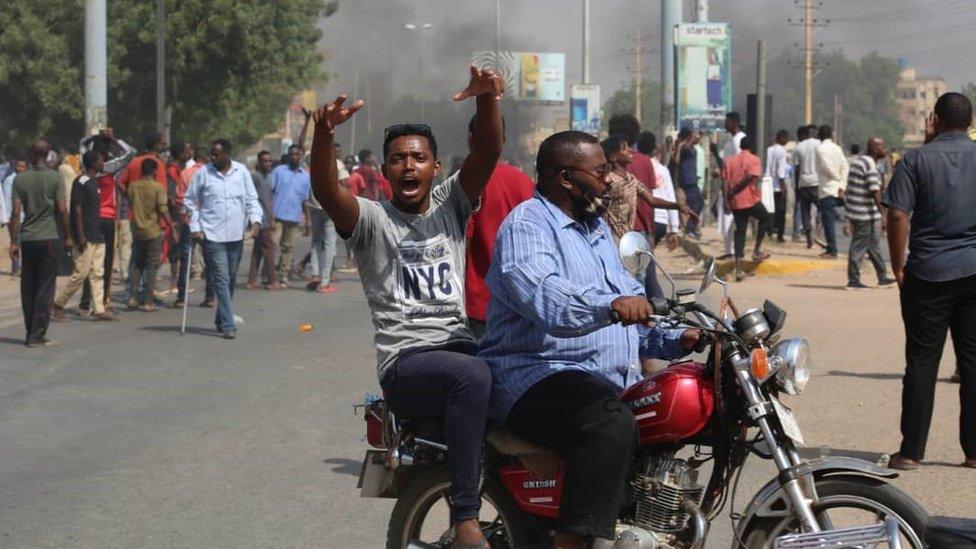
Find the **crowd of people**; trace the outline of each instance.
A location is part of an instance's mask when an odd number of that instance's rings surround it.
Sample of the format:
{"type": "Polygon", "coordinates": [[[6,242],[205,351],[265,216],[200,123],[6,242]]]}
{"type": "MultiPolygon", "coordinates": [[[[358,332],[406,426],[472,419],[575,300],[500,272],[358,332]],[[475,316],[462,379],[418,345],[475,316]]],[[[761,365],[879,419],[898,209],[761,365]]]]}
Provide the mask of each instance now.
{"type": "Polygon", "coordinates": [[[649,296],[662,294],[651,267],[642,281],[623,269],[615,242],[632,229],[673,247],[683,227],[685,238],[700,238],[702,210],[713,206],[727,255],[734,258],[739,279],[750,219],[756,219],[755,261],[770,257],[761,245],[768,234],[783,242],[791,195],[809,248],[818,241],[810,212],[816,206],[824,236],[824,258],[837,257],[836,212],[843,207],[852,232],[847,286],[859,288],[859,264],[866,253],[875,265],[880,285],[900,285],[908,344],[901,449],[892,466],[913,469],[923,457],[937,369],[947,331],[952,330],[962,382],[961,441],[970,467],[976,467],[976,249],[971,215],[976,186],[976,145],[964,134],[973,117],[970,102],[959,94],[945,94],[936,106],[931,143],[904,156],[886,190],[879,165],[887,156],[883,139],[870,138],[864,154],[848,160],[827,126],[800,128],[793,143],[785,129],[776,133],[764,170],[737,113],[726,115],[727,142],[703,147],[699,133],[684,129],[663,146],[630,115],[612,116],[605,141],[573,130],[554,134],[541,143],[536,160],[536,182],[500,160],[506,133],[500,107],[504,81],[495,72],[472,68],[470,84],[454,100],[476,99],[476,113],[468,125],[468,156],[444,178],[436,138],[426,124],[396,124],[385,129],[381,171],[371,151],[360,151],[357,166],[341,157],[334,131],[365,105],[342,96],[305,117],[315,121],[311,153],[306,159],[303,134],[276,165],[269,151],[259,152],[253,172],[232,158],[231,143],[217,138],[206,155],[185,143],[169,148],[159,136],[148,138],[140,155],[108,129],[81,142],[79,161],[51,154],[50,143],[40,138],[29,147],[25,163],[16,162],[8,196],[12,259],[19,264],[27,346],[46,346],[48,317],[63,321],[71,295],[86,286],[79,312],[100,321],[119,318],[108,308],[115,257],[128,264],[124,297],[129,309],[155,310],[157,269],[168,260],[175,307],[184,307],[195,247],[202,247],[206,288],[202,307],[216,307],[215,327],[228,340],[237,336],[232,298],[246,233],[254,238],[247,287],[275,291],[300,278],[310,291],[332,295],[338,236],[354,259],[374,323],[379,381],[391,410],[404,418],[444,416],[452,479],[449,498],[456,543],[485,547],[478,521],[480,464],[485,422],[489,417],[529,441],[553,450],[565,460],[564,492],[555,537],[556,546],[581,547],[585,538],[611,536],[633,445],[634,417],[616,394],[646,373],[645,360],[679,357],[699,348],[699,331],[653,325],[649,296]],[[312,251],[296,263],[291,260],[296,235],[306,228],[312,235],[312,251]],[[717,166],[721,192],[706,202],[709,154],[717,166]],[[880,254],[881,222],[887,219],[893,278],[880,254]],[[65,272],[65,252],[71,252],[70,277],[55,297],[56,274],[65,272]],[[775,206],[772,215],[763,203],[763,175],[769,176],[775,206]]]}
{"type": "MultiPolygon", "coordinates": [[[[254,240],[246,286],[251,289],[281,290],[292,286],[288,282],[301,281],[307,290],[328,295],[338,291],[333,281],[334,270],[353,270],[351,255],[341,267],[335,264],[337,237],[333,223],[311,193],[304,129],[298,142],[279,158],[261,150],[252,171],[232,158],[231,144],[222,138],[214,141],[208,151],[183,142],[168,146],[161,134],[148,136],[140,153],[108,128],[82,140],[75,151],[66,146],[55,152],[47,139],[36,140],[22,157],[12,158],[1,167],[0,226],[9,225],[12,245],[10,273],[20,277],[28,347],[55,345],[46,335],[49,321],[66,322],[77,316],[99,321],[118,321],[123,311],[154,312],[160,304],[174,308],[185,307],[190,280],[205,279],[205,296],[198,306],[217,309],[215,327],[228,340],[236,336],[232,298],[246,231],[254,240]],[[311,234],[311,251],[297,263],[291,259],[292,245],[300,232],[311,234]],[[160,268],[169,263],[169,288],[157,289],[160,268]],[[82,290],[75,315],[69,314],[68,303],[82,290]],[[123,285],[121,294],[112,294],[113,282],[123,285]],[[125,308],[112,307],[112,297],[118,297],[125,308]],[[66,277],[58,288],[57,276],[66,277]]],[[[343,159],[338,144],[335,153],[343,184],[357,195],[373,200],[389,200],[392,191],[373,153],[365,149],[343,159]]],[[[312,114],[306,111],[306,131],[312,114]]]]}

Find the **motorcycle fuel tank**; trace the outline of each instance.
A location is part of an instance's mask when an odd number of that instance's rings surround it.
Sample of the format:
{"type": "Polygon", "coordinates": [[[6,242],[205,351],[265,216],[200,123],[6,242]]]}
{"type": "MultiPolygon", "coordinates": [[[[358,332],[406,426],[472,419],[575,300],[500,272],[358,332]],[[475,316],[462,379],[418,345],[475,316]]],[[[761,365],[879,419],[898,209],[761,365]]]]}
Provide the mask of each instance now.
{"type": "Polygon", "coordinates": [[[679,441],[695,435],[705,427],[714,409],[714,383],[705,373],[705,364],[685,362],[673,365],[625,389],[620,398],[629,405],[635,416],[641,445],[649,445],[679,441]]]}

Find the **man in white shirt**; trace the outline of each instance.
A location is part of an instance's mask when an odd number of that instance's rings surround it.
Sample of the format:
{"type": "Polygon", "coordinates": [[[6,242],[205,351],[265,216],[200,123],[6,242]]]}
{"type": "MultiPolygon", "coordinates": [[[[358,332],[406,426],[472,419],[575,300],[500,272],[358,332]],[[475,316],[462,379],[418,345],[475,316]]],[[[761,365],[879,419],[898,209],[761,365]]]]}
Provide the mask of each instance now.
{"type": "Polygon", "coordinates": [[[817,172],[817,149],[820,144],[820,140],[816,138],[817,128],[812,125],[801,127],[803,132],[798,134],[799,142],[795,151],[798,187],[797,192],[797,199],[800,204],[800,208],[803,232],[806,234],[807,248],[813,248],[813,228],[811,224],[811,207],[818,203],[818,196],[819,178],[817,172]]]}
{"type": "Polygon", "coordinates": [[[817,155],[816,170],[819,183],[817,204],[827,244],[827,249],[820,257],[826,259],[836,258],[838,254],[836,235],[837,208],[843,206],[844,192],[846,188],[849,169],[849,164],[843,149],[832,140],[832,128],[826,124],[819,128],[818,135],[821,142],[817,149],[817,155]]]}
{"type": "MultiPolygon", "coordinates": [[[[677,244],[674,239],[680,225],[678,209],[667,209],[660,207],[654,207],[654,223],[655,227],[654,240],[655,246],[662,238],[667,237],[669,247],[673,247],[677,244]]],[[[652,190],[652,196],[673,203],[677,202],[673,181],[669,170],[655,157],[651,157],[657,181],[657,185],[652,190]]]]}
{"type": "Polygon", "coordinates": [[[789,172],[788,153],[785,146],[789,139],[789,132],[783,128],[777,132],[775,143],[767,148],[766,159],[766,175],[772,178],[773,184],[775,209],[773,223],[773,230],[779,243],[785,242],[784,235],[785,229],[788,180],[789,172]]]}
{"type": "MultiPolygon", "coordinates": [[[[734,111],[726,113],[725,128],[730,137],[725,142],[721,156],[723,160],[741,153],[741,140],[746,135],[741,128],[741,119],[739,113],[734,111]]],[[[730,257],[734,256],[734,218],[732,213],[724,209],[725,200],[720,200],[717,204],[719,229],[723,238],[724,250],[724,256],[730,257]]]]}

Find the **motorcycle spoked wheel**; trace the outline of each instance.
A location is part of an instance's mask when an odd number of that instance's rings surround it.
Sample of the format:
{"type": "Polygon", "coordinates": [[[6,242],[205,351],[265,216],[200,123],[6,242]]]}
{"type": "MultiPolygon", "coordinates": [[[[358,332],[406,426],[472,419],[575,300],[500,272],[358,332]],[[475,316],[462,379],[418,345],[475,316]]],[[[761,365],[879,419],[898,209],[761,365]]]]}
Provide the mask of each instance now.
{"type": "MultiPolygon", "coordinates": [[[[886,516],[892,516],[898,520],[901,530],[902,546],[922,549],[926,546],[922,540],[928,515],[920,505],[906,493],[891,485],[865,477],[829,477],[816,482],[817,492],[821,502],[813,508],[819,519],[842,516],[837,509],[857,510],[875,515],[880,522],[886,516]]],[[[770,517],[755,520],[740,539],[747,549],[771,549],[777,536],[799,532],[798,523],[795,517],[770,517]]],[[[732,540],[733,549],[740,549],[740,540],[732,540]]],[[[846,523],[835,526],[840,527],[859,525],[846,523]]]]}
{"type": "MultiPolygon", "coordinates": [[[[446,501],[451,482],[450,472],[444,468],[436,468],[416,473],[401,490],[389,522],[387,536],[387,549],[402,549],[411,541],[421,541],[439,547],[451,547],[442,540],[429,540],[419,539],[426,519],[433,506],[442,500],[446,501]]],[[[482,494],[482,514],[480,518],[483,532],[490,525],[494,525],[487,534],[492,549],[520,549],[531,546],[529,525],[526,516],[519,510],[509,494],[496,479],[485,479],[482,494]],[[490,513],[497,516],[486,516],[486,511],[490,513]],[[494,507],[495,513],[491,513],[491,507],[494,507]]]]}

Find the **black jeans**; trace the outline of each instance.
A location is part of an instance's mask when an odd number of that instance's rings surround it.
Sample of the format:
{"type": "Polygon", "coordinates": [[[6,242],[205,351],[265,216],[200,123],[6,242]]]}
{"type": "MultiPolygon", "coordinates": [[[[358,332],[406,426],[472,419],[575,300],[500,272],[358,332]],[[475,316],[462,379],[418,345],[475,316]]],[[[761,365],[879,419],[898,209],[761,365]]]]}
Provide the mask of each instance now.
{"type": "Polygon", "coordinates": [[[22,306],[26,331],[25,344],[42,341],[45,337],[49,323],[55,293],[57,272],[61,242],[55,240],[21,241],[21,258],[22,270],[20,283],[22,306]]]}
{"type": "Polygon", "coordinates": [[[772,228],[768,234],[776,236],[778,240],[783,240],[786,226],[786,214],[787,194],[785,190],[785,182],[783,191],[774,192],[774,199],[775,211],[773,215],[773,219],[772,228]]]}
{"type": "Polygon", "coordinates": [[[457,344],[440,348],[410,351],[401,355],[384,375],[381,385],[391,410],[401,418],[418,420],[443,418],[446,443],[449,448],[448,460],[452,475],[450,494],[452,524],[477,517],[480,507],[479,485],[482,449],[487,418],[487,410],[491,386],[491,374],[487,364],[475,356],[476,348],[475,344],[457,344]]]}
{"type": "MultiPolygon", "coordinates": [[[[116,221],[113,219],[100,219],[100,231],[104,239],[106,247],[104,265],[104,298],[106,303],[111,299],[110,290],[113,272],[115,237],[115,225],[116,221]]],[[[84,283],[79,305],[79,309],[91,309],[91,301],[92,297],[90,283],[87,279],[84,283]]]]}
{"type": "MultiPolygon", "coordinates": [[[[681,188],[684,191],[686,204],[693,212],[700,216],[704,206],[704,199],[700,190],[697,185],[681,186],[681,188]]],[[[686,223],[685,229],[686,233],[699,234],[699,228],[698,223],[689,218],[686,223]]]]}
{"type": "Polygon", "coordinates": [[[756,233],[756,238],[755,251],[759,251],[763,240],[767,231],[767,223],[769,219],[769,215],[766,209],[760,201],[750,208],[739,210],[733,210],[733,215],[735,223],[734,244],[735,255],[738,259],[744,257],[744,253],[748,221],[750,217],[758,220],[759,224],[756,233]]]}
{"type": "Polygon", "coordinates": [[[906,273],[900,296],[903,320],[906,334],[906,371],[903,380],[901,430],[903,438],[900,449],[902,456],[918,460],[923,459],[931,420],[939,365],[943,352],[947,330],[951,330],[961,383],[959,391],[961,406],[959,425],[961,446],[967,459],[976,459],[976,276],[944,282],[927,282],[906,273]]]}
{"type": "Polygon", "coordinates": [[[555,451],[565,460],[565,480],[556,531],[592,538],[614,539],[614,528],[624,495],[624,489],[636,442],[636,423],[633,414],[608,384],[588,373],[575,369],[553,374],[529,388],[514,405],[505,423],[517,435],[533,443],[555,451]]]}

